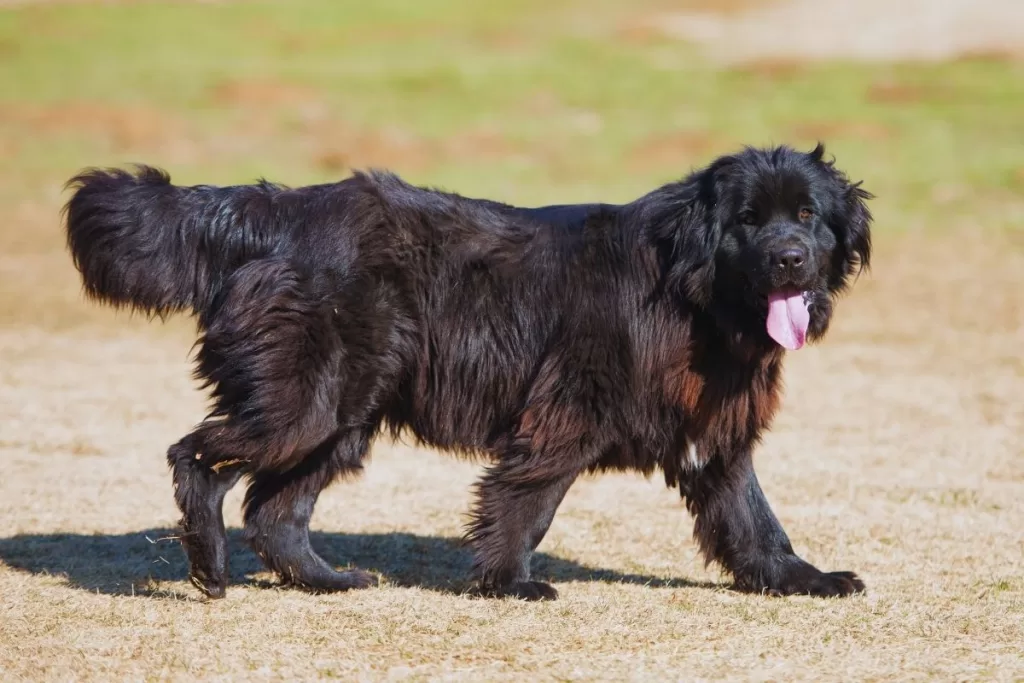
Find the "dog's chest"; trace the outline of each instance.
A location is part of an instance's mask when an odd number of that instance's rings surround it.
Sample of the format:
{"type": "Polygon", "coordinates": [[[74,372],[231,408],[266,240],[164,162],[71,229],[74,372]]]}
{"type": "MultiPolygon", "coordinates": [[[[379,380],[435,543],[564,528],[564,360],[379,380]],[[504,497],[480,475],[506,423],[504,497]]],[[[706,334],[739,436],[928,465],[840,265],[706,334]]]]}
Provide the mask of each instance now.
{"type": "Polygon", "coordinates": [[[747,363],[688,364],[669,373],[666,391],[668,399],[681,409],[686,443],[685,453],[680,454],[684,465],[691,469],[700,468],[713,457],[749,448],[762,432],[769,427],[779,405],[779,376],[777,364],[772,361],[747,363]]]}

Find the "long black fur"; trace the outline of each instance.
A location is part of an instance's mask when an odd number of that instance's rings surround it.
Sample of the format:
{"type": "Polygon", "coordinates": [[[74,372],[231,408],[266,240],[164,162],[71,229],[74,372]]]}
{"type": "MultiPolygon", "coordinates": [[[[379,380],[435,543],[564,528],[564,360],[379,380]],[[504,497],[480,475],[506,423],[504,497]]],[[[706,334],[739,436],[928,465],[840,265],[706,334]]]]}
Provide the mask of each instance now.
{"type": "Polygon", "coordinates": [[[766,333],[767,295],[781,287],[800,287],[811,302],[810,340],[825,335],[835,298],[870,259],[868,194],[824,158],[821,146],[806,154],[787,147],[742,150],[625,205],[594,204],[522,208],[409,185],[391,173],[358,173],[337,183],[291,189],[267,183],[229,187],[177,187],[162,170],[88,170],[69,181],[74,193],[66,207],[67,242],[88,294],[101,301],[154,314],[193,313],[200,327],[196,372],[213,392],[213,413],[168,451],[193,582],[211,597],[225,594],[228,559],[221,505],[225,494],[243,476],[250,480],[245,502],[246,537],[263,560],[287,582],[319,591],[373,586],[376,577],[359,570],[339,572],[322,560],[309,545],[308,524],[319,492],[341,475],[356,473],[380,430],[414,435],[421,443],[491,462],[479,483],[468,534],[484,594],[553,599],[556,590],[530,578],[530,559],[570,485],[580,474],[607,470],[662,471],[696,518],[695,535],[708,560],[721,562],[741,588],[785,594],[846,595],[864,588],[851,572],[823,573],[795,555],[754,474],[751,454],[777,409],[783,351],[766,333]],[[784,248],[802,256],[779,266],[784,248]]]}

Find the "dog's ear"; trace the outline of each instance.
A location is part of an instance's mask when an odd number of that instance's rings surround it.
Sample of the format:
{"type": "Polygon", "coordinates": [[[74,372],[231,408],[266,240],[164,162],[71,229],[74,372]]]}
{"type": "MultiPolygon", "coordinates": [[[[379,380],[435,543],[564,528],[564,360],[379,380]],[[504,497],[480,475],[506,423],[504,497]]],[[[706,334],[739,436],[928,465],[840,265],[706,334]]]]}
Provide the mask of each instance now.
{"type": "Polygon", "coordinates": [[[696,172],[681,182],[664,187],[652,195],[653,209],[649,222],[661,254],[663,283],[666,290],[701,306],[710,304],[715,273],[715,258],[721,237],[722,228],[719,213],[722,190],[735,163],[734,157],[721,157],[704,169],[696,172]]]}
{"type": "Polygon", "coordinates": [[[875,196],[863,188],[859,182],[854,184],[848,184],[844,190],[845,208],[843,212],[843,241],[847,257],[847,273],[851,275],[869,267],[871,256],[871,228],[872,217],[866,202],[875,196]]]}
{"type": "Polygon", "coordinates": [[[860,182],[851,182],[846,175],[835,166],[835,159],[824,160],[824,145],[820,142],[808,155],[811,159],[825,165],[837,186],[839,198],[838,206],[831,217],[829,223],[839,242],[841,249],[837,256],[840,263],[839,271],[844,278],[856,275],[870,266],[872,245],[871,232],[872,215],[866,203],[875,196],[863,188],[860,182]]]}

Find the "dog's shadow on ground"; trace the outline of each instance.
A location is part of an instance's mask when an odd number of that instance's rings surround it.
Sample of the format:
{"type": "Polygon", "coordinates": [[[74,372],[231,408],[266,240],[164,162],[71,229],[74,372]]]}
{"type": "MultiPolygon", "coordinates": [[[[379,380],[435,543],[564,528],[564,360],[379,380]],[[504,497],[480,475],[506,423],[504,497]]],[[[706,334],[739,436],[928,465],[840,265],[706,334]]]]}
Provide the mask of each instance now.
{"type": "MultiPolygon", "coordinates": [[[[123,534],[28,534],[0,539],[0,561],[10,568],[35,574],[66,577],[70,585],[84,590],[106,594],[182,598],[181,593],[160,584],[187,580],[187,562],[173,530],[164,528],[123,534]]],[[[469,552],[457,539],[404,533],[354,534],[313,532],[311,542],[329,563],[341,567],[350,565],[379,573],[386,584],[458,594],[471,590],[469,552]]],[[[556,582],[596,581],[665,587],[695,586],[719,589],[719,585],[590,567],[546,553],[536,553],[532,564],[534,578],[556,582]]],[[[263,566],[242,540],[240,530],[230,530],[231,585],[275,586],[263,566]]]]}

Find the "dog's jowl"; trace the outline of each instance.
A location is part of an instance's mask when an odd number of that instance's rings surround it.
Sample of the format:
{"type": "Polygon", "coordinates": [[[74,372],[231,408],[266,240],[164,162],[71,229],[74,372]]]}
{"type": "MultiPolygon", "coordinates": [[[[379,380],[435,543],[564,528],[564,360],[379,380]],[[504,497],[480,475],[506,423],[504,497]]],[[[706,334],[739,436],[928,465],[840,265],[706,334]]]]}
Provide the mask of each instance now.
{"type": "Polygon", "coordinates": [[[594,204],[523,208],[416,187],[389,173],[358,173],[337,183],[292,189],[266,183],[228,187],[179,187],[157,169],[88,170],[70,181],[74,193],[66,208],[67,242],[88,294],[104,302],[162,315],[183,311],[195,315],[200,327],[196,371],[211,392],[214,406],[208,418],[167,450],[192,581],[209,596],[224,596],[229,573],[222,505],[227,490],[246,478],[245,536],[261,559],[287,583],[313,590],[344,590],[375,585],[373,574],[331,568],[310,546],[307,527],[320,491],[343,474],[358,471],[375,436],[407,434],[435,448],[487,457],[467,532],[483,594],[538,599],[556,597],[554,587],[531,579],[530,560],[573,481],[583,473],[610,470],[662,473],[695,518],[695,536],[708,559],[720,562],[743,590],[841,597],[864,589],[853,572],[822,572],[796,555],[757,482],[752,453],[777,410],[784,354],[826,334],[836,297],[870,259],[870,195],[825,159],[820,146],[807,154],[787,147],[742,150],[624,205],[594,204]]]}

